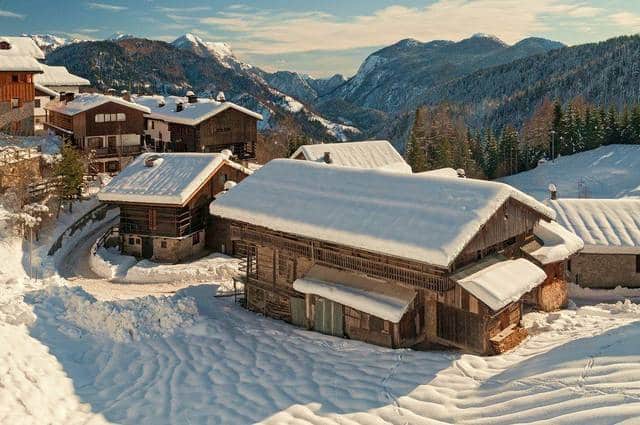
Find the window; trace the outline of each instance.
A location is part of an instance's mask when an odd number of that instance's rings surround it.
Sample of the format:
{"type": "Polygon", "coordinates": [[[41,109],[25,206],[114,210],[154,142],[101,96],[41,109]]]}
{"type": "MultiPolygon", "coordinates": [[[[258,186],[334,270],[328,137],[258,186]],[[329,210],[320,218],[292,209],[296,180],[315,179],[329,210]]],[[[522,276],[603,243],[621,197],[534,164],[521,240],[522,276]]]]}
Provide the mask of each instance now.
{"type": "Polygon", "coordinates": [[[20,99],[18,98],[12,98],[11,101],[11,107],[14,108],[19,108],[20,106],[20,99]]]}
{"type": "Polygon", "coordinates": [[[136,238],[135,243],[137,244],[135,245],[139,245],[141,244],[141,240],[140,238],[136,238]]]}
{"type": "Polygon", "coordinates": [[[113,113],[115,114],[110,114],[110,121],[112,122],[116,122],[117,120],[117,114],[113,113]]]}
{"type": "Polygon", "coordinates": [[[96,114],[94,119],[96,123],[103,123],[105,120],[105,115],[103,114],[96,114]]]}
{"type": "Polygon", "coordinates": [[[117,116],[117,121],[122,122],[126,121],[126,115],[123,113],[118,113],[117,116]]]}
{"type": "Polygon", "coordinates": [[[385,328],[384,324],[384,320],[377,317],[371,316],[369,318],[369,329],[374,332],[383,332],[385,328]]]}
{"type": "Polygon", "coordinates": [[[640,255],[636,255],[636,273],[640,273],[640,255]]]}
{"type": "Polygon", "coordinates": [[[103,147],[103,139],[100,137],[88,137],[87,140],[87,147],[90,149],[99,149],[103,147]]]}
{"type": "Polygon", "coordinates": [[[34,102],[34,107],[39,108],[41,107],[41,100],[39,99],[35,99],[34,102]]]}
{"type": "Polygon", "coordinates": [[[167,242],[165,241],[161,241],[161,248],[167,248],[167,242]]]}
{"type": "Polygon", "coordinates": [[[19,78],[18,74],[12,74],[12,81],[13,83],[17,83],[19,82],[19,78]]]}
{"type": "Polygon", "coordinates": [[[192,245],[198,245],[196,244],[200,243],[200,232],[197,232],[192,235],[192,245]]]}
{"type": "Polygon", "coordinates": [[[129,237],[128,240],[128,244],[130,245],[134,245],[135,243],[135,239],[133,237],[129,237]]]}
{"type": "Polygon", "coordinates": [[[156,230],[157,228],[157,211],[149,208],[148,213],[148,226],[150,230],[156,230]]]}
{"type": "Polygon", "coordinates": [[[6,41],[0,41],[0,50],[7,50],[11,49],[11,44],[6,41]]]}

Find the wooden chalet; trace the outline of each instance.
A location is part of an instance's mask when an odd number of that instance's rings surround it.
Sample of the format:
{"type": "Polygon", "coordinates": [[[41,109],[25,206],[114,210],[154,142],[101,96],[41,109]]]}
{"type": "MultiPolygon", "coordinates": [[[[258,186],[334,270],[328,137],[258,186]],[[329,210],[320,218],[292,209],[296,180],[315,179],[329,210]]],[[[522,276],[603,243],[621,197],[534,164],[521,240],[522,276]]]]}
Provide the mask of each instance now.
{"type": "Polygon", "coordinates": [[[64,93],[58,101],[49,103],[45,108],[49,114],[44,127],[54,132],[64,139],[72,141],[85,155],[89,162],[89,173],[109,172],[114,173],[119,171],[137,155],[141,153],[143,145],[144,114],[149,113],[149,109],[145,107],[118,97],[99,94],[84,94],[64,93]]]}
{"type": "Polygon", "coordinates": [[[229,187],[231,181],[238,182],[250,174],[249,170],[229,160],[230,151],[218,154],[174,153],[142,154],[111,180],[109,184],[99,192],[98,198],[101,202],[115,204],[120,207],[120,219],[119,230],[121,251],[126,254],[162,262],[177,262],[202,254],[206,249],[208,233],[212,231],[211,224],[212,220],[207,211],[208,206],[215,196],[229,187]]]}
{"type": "MultiPolygon", "coordinates": [[[[536,291],[548,278],[544,270],[527,257],[521,248],[532,241],[542,242],[534,233],[537,225],[553,221],[554,211],[508,185],[485,181],[332,166],[297,160],[276,160],[270,162],[211,205],[210,213],[219,220],[214,244],[217,249],[246,256],[245,296],[247,308],[322,333],[365,341],[389,347],[427,347],[441,345],[487,354],[502,352],[518,344],[526,334],[520,323],[525,298],[545,308],[544,292],[536,291]]],[[[564,256],[556,255],[557,261],[566,261],[571,251],[567,249],[564,256]]]]}
{"type": "Polygon", "coordinates": [[[0,37],[0,132],[23,136],[30,136],[34,134],[34,102],[35,98],[34,75],[42,73],[42,66],[36,59],[44,59],[44,54],[30,37],[0,37]]]}
{"type": "Polygon", "coordinates": [[[156,151],[185,152],[219,152],[229,149],[235,157],[242,159],[255,158],[257,138],[257,122],[263,119],[261,115],[221,98],[217,100],[209,99],[199,99],[191,91],[187,97],[140,96],[135,98],[136,102],[149,108],[151,112],[146,115],[145,128],[146,142],[148,146],[154,146],[156,151]]]}
{"type": "Polygon", "coordinates": [[[376,140],[374,141],[366,141],[304,145],[300,147],[291,155],[291,159],[303,160],[340,166],[370,169],[380,169],[408,173],[412,172],[411,168],[393,146],[387,140],[376,140]]]}

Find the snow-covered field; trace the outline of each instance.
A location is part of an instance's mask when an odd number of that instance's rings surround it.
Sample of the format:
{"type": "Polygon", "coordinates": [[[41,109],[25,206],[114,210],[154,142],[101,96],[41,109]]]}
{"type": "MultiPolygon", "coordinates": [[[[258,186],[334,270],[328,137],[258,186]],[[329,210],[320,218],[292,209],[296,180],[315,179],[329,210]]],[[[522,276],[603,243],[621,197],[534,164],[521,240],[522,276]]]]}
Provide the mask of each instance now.
{"type": "Polygon", "coordinates": [[[618,198],[631,196],[635,197],[640,196],[640,146],[634,145],[608,145],[593,150],[559,158],[554,162],[547,162],[532,170],[503,178],[499,179],[533,196],[540,201],[549,197],[548,186],[552,183],[557,186],[559,198],[576,198],[580,197],[599,198],[618,198]]]}

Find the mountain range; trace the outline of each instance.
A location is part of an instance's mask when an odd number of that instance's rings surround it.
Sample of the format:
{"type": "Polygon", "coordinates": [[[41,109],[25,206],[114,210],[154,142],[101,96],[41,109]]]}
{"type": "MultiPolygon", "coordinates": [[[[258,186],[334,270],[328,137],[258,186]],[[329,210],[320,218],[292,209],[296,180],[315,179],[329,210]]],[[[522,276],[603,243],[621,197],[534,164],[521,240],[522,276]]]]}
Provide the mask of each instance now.
{"type": "Polygon", "coordinates": [[[555,41],[531,37],[510,46],[492,35],[478,34],[460,41],[437,40],[428,42],[406,39],[372,53],[362,64],[355,75],[347,79],[339,75],[321,79],[290,71],[269,72],[238,60],[228,44],[208,42],[191,34],[185,34],[171,43],[127,37],[113,40],[67,44],[51,51],[47,58],[48,63],[66,65],[73,72],[90,79],[97,86],[179,93],[192,89],[202,94],[224,90],[233,101],[261,111],[266,118],[264,128],[274,127],[286,117],[293,118],[303,131],[312,137],[324,140],[338,139],[389,138],[402,149],[416,107],[423,104],[434,105],[446,101],[462,105],[467,112],[467,120],[470,125],[498,128],[508,123],[521,124],[545,97],[567,101],[580,94],[588,101],[603,105],[637,100],[640,96],[636,70],[640,52],[640,36],[621,37],[602,42],[569,47],[555,41]]]}

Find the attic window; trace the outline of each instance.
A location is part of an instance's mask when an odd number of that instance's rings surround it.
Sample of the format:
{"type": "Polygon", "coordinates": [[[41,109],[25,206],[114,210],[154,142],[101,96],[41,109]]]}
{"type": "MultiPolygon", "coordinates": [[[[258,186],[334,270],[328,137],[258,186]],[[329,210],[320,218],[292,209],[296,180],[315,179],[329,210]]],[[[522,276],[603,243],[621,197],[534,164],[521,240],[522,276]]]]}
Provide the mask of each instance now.
{"type": "Polygon", "coordinates": [[[0,50],[10,50],[11,48],[11,44],[6,41],[0,41],[0,50]]]}

